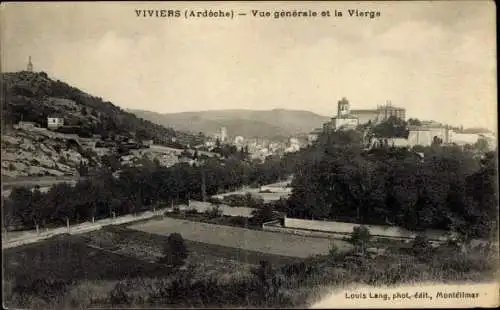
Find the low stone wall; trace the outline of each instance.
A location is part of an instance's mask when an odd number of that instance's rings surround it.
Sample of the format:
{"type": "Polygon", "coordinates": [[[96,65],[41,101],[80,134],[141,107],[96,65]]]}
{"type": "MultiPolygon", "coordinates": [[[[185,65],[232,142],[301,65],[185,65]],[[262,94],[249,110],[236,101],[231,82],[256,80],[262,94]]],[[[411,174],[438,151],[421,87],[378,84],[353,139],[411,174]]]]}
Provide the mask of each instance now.
{"type": "Polygon", "coordinates": [[[274,232],[285,233],[303,236],[312,237],[328,238],[335,239],[342,239],[349,236],[349,234],[339,233],[326,232],[316,231],[301,229],[294,229],[283,227],[278,223],[266,223],[261,227],[265,231],[269,231],[274,232]]]}
{"type": "Polygon", "coordinates": [[[399,227],[393,226],[363,225],[351,223],[328,221],[309,220],[289,218],[284,218],[284,228],[291,229],[291,230],[296,229],[310,231],[348,235],[353,232],[354,227],[363,226],[369,229],[370,233],[374,236],[397,239],[412,239],[421,234],[425,234],[430,240],[443,241],[447,239],[449,235],[446,231],[428,230],[421,232],[415,232],[399,227]]]}

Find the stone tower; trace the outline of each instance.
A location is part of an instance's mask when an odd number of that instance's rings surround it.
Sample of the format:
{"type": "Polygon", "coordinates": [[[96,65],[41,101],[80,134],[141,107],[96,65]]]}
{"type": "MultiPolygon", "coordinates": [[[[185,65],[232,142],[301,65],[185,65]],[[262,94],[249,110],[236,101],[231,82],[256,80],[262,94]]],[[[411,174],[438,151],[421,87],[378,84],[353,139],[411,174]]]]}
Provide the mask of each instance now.
{"type": "Polygon", "coordinates": [[[225,142],[227,138],[227,128],[225,127],[221,127],[220,130],[220,140],[221,142],[225,142]]]}
{"type": "Polygon", "coordinates": [[[337,117],[347,116],[349,113],[349,101],[344,97],[339,101],[338,102],[338,106],[337,117]]]}
{"type": "Polygon", "coordinates": [[[33,65],[31,60],[31,56],[29,56],[29,60],[27,66],[27,71],[32,72],[33,72],[33,65]]]}

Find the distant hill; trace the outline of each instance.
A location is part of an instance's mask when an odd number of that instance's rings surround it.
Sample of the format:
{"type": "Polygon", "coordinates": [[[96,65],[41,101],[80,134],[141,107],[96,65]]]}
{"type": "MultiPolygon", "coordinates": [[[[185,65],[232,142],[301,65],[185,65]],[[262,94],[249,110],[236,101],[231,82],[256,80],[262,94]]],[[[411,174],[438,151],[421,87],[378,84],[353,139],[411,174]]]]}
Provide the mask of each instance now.
{"type": "Polygon", "coordinates": [[[267,110],[251,110],[236,109],[232,110],[218,110],[164,114],[149,111],[139,110],[130,110],[135,114],[140,117],[161,125],[168,126],[178,130],[189,131],[196,133],[201,132],[208,135],[218,133],[221,127],[226,127],[229,137],[240,136],[251,138],[284,139],[289,137],[308,133],[317,127],[321,127],[323,123],[329,120],[329,117],[323,116],[307,111],[279,109],[267,110]]]}
{"type": "Polygon", "coordinates": [[[50,78],[43,72],[38,73],[23,71],[11,73],[2,73],[2,122],[5,127],[23,121],[38,123],[42,127],[47,127],[47,116],[56,115],[64,118],[65,125],[75,126],[76,133],[83,136],[87,135],[98,134],[105,136],[120,134],[126,135],[135,134],[138,139],[151,139],[158,143],[168,143],[175,137],[176,143],[185,144],[197,144],[203,142],[203,136],[194,135],[161,126],[139,118],[135,115],[125,111],[110,102],[86,93],[59,80],[55,81],[50,78]]]}

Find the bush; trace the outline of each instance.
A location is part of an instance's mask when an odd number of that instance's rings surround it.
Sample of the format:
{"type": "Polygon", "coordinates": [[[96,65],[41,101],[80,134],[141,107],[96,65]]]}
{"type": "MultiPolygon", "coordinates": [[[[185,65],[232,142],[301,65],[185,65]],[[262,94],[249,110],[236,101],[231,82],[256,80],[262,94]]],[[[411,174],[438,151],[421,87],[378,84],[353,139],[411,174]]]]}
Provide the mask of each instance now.
{"type": "Polygon", "coordinates": [[[237,216],[235,217],[231,217],[229,218],[229,222],[233,225],[240,227],[246,227],[248,224],[248,219],[245,217],[241,216],[237,216]]]}
{"type": "Polygon", "coordinates": [[[334,258],[339,254],[339,250],[338,247],[337,247],[335,242],[333,242],[329,250],[329,257],[330,255],[333,259],[334,258]]]}
{"type": "Polygon", "coordinates": [[[272,205],[265,205],[261,207],[260,207],[253,211],[252,212],[253,217],[254,221],[260,225],[267,222],[273,221],[277,219],[278,219],[278,215],[276,211],[274,209],[272,205]]]}
{"type": "Polygon", "coordinates": [[[217,218],[221,216],[222,216],[222,210],[217,206],[215,207],[213,207],[208,210],[205,211],[205,215],[210,219],[217,218]]]}
{"type": "Polygon", "coordinates": [[[184,240],[180,234],[176,233],[173,233],[168,236],[167,243],[163,249],[164,253],[164,257],[160,259],[160,262],[177,267],[184,265],[184,261],[188,256],[187,248],[185,244],[184,240]]]}
{"type": "Polygon", "coordinates": [[[429,240],[426,235],[418,235],[414,240],[412,246],[412,251],[413,253],[416,257],[424,259],[429,258],[432,253],[433,249],[429,240]]]}
{"type": "Polygon", "coordinates": [[[358,227],[354,227],[353,231],[351,234],[350,241],[353,245],[360,246],[364,247],[369,241],[371,237],[371,233],[370,233],[369,229],[364,226],[356,226],[358,227]]]}
{"type": "Polygon", "coordinates": [[[187,215],[194,215],[198,214],[198,210],[195,208],[190,208],[186,210],[185,213],[187,215]]]}

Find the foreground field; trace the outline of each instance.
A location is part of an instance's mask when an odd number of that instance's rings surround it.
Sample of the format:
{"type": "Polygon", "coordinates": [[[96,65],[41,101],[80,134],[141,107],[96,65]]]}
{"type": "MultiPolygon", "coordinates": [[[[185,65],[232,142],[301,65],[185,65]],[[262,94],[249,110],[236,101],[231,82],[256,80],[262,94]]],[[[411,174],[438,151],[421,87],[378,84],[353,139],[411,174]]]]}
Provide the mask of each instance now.
{"type": "MultiPolygon", "coordinates": [[[[329,239],[308,237],[294,235],[252,230],[243,228],[218,225],[176,219],[167,217],[162,220],[145,222],[128,226],[129,228],[154,234],[167,235],[171,233],[180,233],[186,240],[227,247],[290,257],[305,258],[313,255],[324,254],[328,253],[333,241],[329,239]]],[[[342,251],[346,251],[352,247],[346,242],[340,241],[335,241],[337,246],[342,251]]]]}
{"type": "MultiPolygon", "coordinates": [[[[78,236],[59,236],[36,244],[4,250],[4,303],[9,307],[36,309],[74,309],[124,307],[146,308],[157,307],[209,307],[213,308],[230,307],[308,307],[324,297],[325,287],[339,288],[354,284],[362,284],[375,286],[427,282],[485,281],[496,277],[498,261],[497,252],[473,247],[464,251],[452,245],[442,246],[436,249],[422,249],[417,252],[394,246],[388,247],[383,254],[374,256],[355,250],[344,252],[332,251],[328,254],[302,259],[267,254],[190,241],[186,241],[189,254],[184,266],[177,270],[155,262],[162,254],[162,247],[166,241],[166,234],[152,234],[122,227],[112,227],[78,236]]],[[[375,243],[368,246],[384,246],[375,243]]]]}

